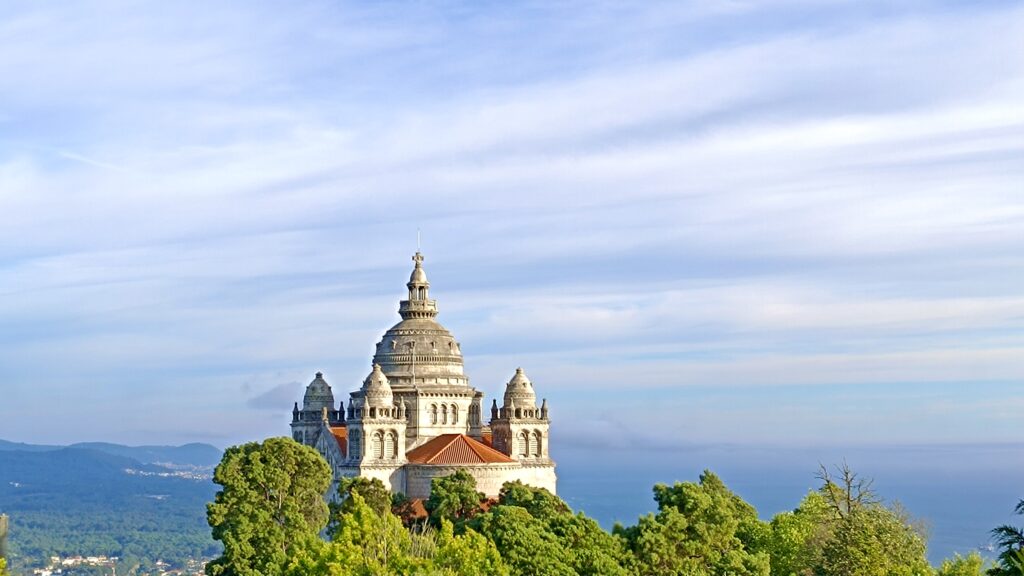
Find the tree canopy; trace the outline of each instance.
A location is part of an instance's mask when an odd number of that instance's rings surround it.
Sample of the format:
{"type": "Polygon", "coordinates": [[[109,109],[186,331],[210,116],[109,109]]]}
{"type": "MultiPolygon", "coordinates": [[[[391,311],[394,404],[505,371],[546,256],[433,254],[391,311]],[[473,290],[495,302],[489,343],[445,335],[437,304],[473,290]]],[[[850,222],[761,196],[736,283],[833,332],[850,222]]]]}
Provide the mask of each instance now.
{"type": "Polygon", "coordinates": [[[459,470],[451,475],[433,479],[430,496],[424,505],[430,516],[432,523],[436,526],[440,526],[442,518],[456,523],[460,523],[480,512],[481,503],[485,498],[484,494],[476,490],[476,479],[465,470],[459,470]]]}
{"type": "Polygon", "coordinates": [[[885,505],[872,490],[870,481],[863,479],[844,465],[834,476],[824,468],[818,477],[824,482],[820,489],[807,495],[795,511],[778,514],[771,522],[768,549],[771,559],[771,573],[783,576],[809,575],[848,576],[929,576],[932,570],[925,557],[925,539],[919,526],[915,525],[899,505],[885,505]]]}
{"type": "Polygon", "coordinates": [[[662,484],[654,486],[654,495],[660,511],[641,518],[636,526],[625,528],[618,527],[616,531],[624,537],[635,556],[640,574],[655,574],[697,576],[724,574],[743,576],[768,576],[770,559],[761,549],[769,531],[757,517],[755,509],[729,490],[715,474],[705,470],[697,483],[687,482],[677,483],[670,487],[662,484]]]}
{"type": "MultiPolygon", "coordinates": [[[[708,470],[695,482],[656,485],[652,491],[658,511],[639,518],[635,525],[607,531],[549,491],[517,482],[505,483],[496,501],[486,501],[469,473],[462,471],[433,480],[431,498],[425,503],[431,520],[406,526],[395,512],[407,498],[392,494],[381,481],[362,478],[339,479],[337,502],[328,509],[321,496],[330,484],[330,470],[317,453],[284,437],[228,449],[214,477],[223,488],[209,506],[208,518],[215,538],[224,543],[224,554],[207,566],[210,575],[362,576],[394,574],[572,576],[577,575],[786,576],[1023,576],[1024,544],[1019,528],[999,527],[994,531],[1001,549],[1000,564],[989,568],[978,554],[952,557],[933,570],[925,560],[925,540],[920,529],[898,505],[882,502],[868,482],[843,465],[834,475],[822,469],[820,489],[808,493],[796,508],[763,523],[755,509],[708,470]]],[[[1024,513],[1024,501],[1016,511],[1024,513]]]]}
{"type": "Polygon", "coordinates": [[[315,536],[328,522],[328,508],[323,496],[331,482],[331,469],[316,451],[287,438],[271,438],[262,443],[250,443],[229,448],[214,473],[214,482],[222,487],[208,507],[208,521],[212,529],[213,538],[224,544],[224,554],[207,565],[207,573],[211,575],[251,576],[280,574],[295,546],[305,543],[311,535],[315,536]]]}

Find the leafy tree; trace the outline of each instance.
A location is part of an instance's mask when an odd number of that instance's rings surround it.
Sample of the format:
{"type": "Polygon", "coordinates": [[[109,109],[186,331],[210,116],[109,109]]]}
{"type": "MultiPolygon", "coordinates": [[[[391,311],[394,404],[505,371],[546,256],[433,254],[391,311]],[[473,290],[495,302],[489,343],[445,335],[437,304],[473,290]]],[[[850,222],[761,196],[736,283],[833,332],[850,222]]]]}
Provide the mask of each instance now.
{"type": "Polygon", "coordinates": [[[471,523],[471,527],[484,535],[494,543],[513,574],[529,576],[575,576],[575,572],[570,552],[559,540],[556,535],[549,531],[541,520],[535,518],[524,508],[518,506],[496,505],[486,512],[477,516],[471,523]]]}
{"type": "Polygon", "coordinates": [[[574,514],[566,503],[546,489],[532,487],[517,481],[504,483],[499,496],[499,504],[522,507],[534,518],[541,521],[545,527],[568,551],[568,559],[575,572],[582,575],[625,575],[630,572],[626,567],[631,565],[632,557],[621,538],[605,531],[593,520],[581,514],[574,514]]]}
{"type": "Polygon", "coordinates": [[[760,549],[767,544],[770,531],[757,517],[755,509],[726,488],[720,479],[708,470],[700,476],[699,483],[677,483],[671,487],[659,484],[653,488],[660,512],[641,517],[637,525],[629,528],[616,527],[616,532],[624,537],[637,558],[639,574],[668,574],[692,576],[733,575],[767,576],[769,572],[769,555],[760,549]]]}
{"type": "Polygon", "coordinates": [[[435,478],[432,482],[430,497],[424,504],[432,522],[436,526],[440,526],[441,520],[446,519],[458,525],[477,514],[481,509],[480,505],[485,497],[483,493],[477,491],[475,478],[465,470],[459,470],[453,474],[445,477],[435,478]]]}
{"type": "Polygon", "coordinates": [[[333,528],[340,515],[351,512],[352,502],[351,497],[352,493],[358,493],[367,505],[379,515],[383,515],[390,512],[392,507],[392,496],[390,491],[378,478],[352,477],[348,477],[338,480],[338,502],[333,502],[329,505],[330,513],[329,534],[333,532],[333,528]]]}
{"type": "Polygon", "coordinates": [[[347,512],[339,516],[332,535],[331,546],[323,551],[325,557],[335,558],[340,562],[347,559],[350,566],[358,568],[357,574],[378,574],[403,573],[416,563],[410,555],[411,536],[399,519],[388,511],[378,514],[363,498],[358,492],[353,491],[349,498],[351,502],[347,512]],[[353,561],[353,551],[357,558],[353,561]]]}
{"type": "Polygon", "coordinates": [[[768,550],[770,554],[771,572],[772,576],[801,576],[813,573],[812,568],[819,560],[821,546],[828,534],[829,509],[824,497],[820,492],[810,492],[795,510],[778,514],[771,520],[768,550]]]}
{"type": "MultiPolygon", "coordinates": [[[[1024,527],[1017,527],[1009,525],[1003,525],[994,529],[992,533],[995,538],[995,544],[1001,550],[998,559],[998,565],[990,569],[988,573],[993,576],[1015,576],[1024,575],[1024,527]]],[[[1020,499],[1014,510],[1016,514],[1024,515],[1024,499],[1020,499]]]]}
{"type": "Polygon", "coordinates": [[[581,513],[574,516],[571,509],[561,498],[542,488],[536,488],[517,482],[506,482],[499,495],[499,504],[525,508],[529,515],[543,523],[547,531],[554,535],[561,545],[568,550],[568,558],[573,570],[579,574],[626,575],[632,559],[623,539],[607,533],[592,519],[588,518],[581,513]]]}
{"type": "Polygon", "coordinates": [[[433,560],[433,566],[443,574],[453,576],[475,576],[479,575],[508,576],[510,572],[494,543],[472,529],[467,529],[464,534],[456,536],[451,522],[442,519],[441,528],[436,537],[436,550],[433,560]]]}
{"type": "Polygon", "coordinates": [[[287,576],[350,576],[357,573],[356,568],[360,568],[361,554],[357,548],[338,543],[326,542],[318,537],[306,537],[294,544],[291,550],[283,574],[287,576]]]}
{"type": "Polygon", "coordinates": [[[907,514],[899,506],[886,506],[877,497],[871,487],[871,481],[860,477],[844,464],[836,477],[823,468],[819,476],[824,482],[819,492],[809,494],[795,511],[778,515],[772,521],[768,548],[771,552],[772,574],[783,576],[802,575],[831,576],[928,576],[933,572],[925,557],[925,541],[920,529],[911,522],[907,514]]]}
{"type": "Polygon", "coordinates": [[[0,558],[0,576],[7,576],[8,572],[6,568],[6,559],[1,557],[0,558]]]}
{"type": "Polygon", "coordinates": [[[558,517],[572,514],[570,507],[561,499],[546,489],[533,487],[518,481],[504,483],[499,493],[499,503],[503,505],[518,506],[526,509],[533,517],[547,522],[558,517]]]}
{"type": "Polygon", "coordinates": [[[968,556],[962,556],[957,554],[951,559],[945,559],[936,571],[935,576],[985,576],[985,571],[984,566],[986,561],[976,552],[971,552],[968,556]]]}
{"type": "Polygon", "coordinates": [[[331,469],[316,451],[286,438],[271,438],[262,443],[250,443],[229,448],[214,473],[214,482],[222,486],[213,503],[207,505],[207,518],[214,538],[224,544],[224,554],[207,565],[207,575],[266,576],[280,574],[296,544],[306,542],[325,526],[328,518],[328,508],[322,497],[331,482],[331,469]]]}

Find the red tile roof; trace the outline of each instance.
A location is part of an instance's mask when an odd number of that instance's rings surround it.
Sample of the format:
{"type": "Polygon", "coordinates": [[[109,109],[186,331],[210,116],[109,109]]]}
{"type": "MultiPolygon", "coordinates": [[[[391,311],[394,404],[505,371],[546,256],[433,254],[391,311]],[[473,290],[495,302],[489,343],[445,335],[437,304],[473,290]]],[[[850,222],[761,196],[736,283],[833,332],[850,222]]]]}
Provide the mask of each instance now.
{"type": "Polygon", "coordinates": [[[484,432],[481,436],[481,442],[489,447],[493,447],[493,437],[491,433],[484,432]]]}
{"type": "Polygon", "coordinates": [[[425,464],[469,464],[510,463],[515,461],[504,454],[464,434],[443,434],[408,452],[406,456],[410,463],[425,464]]]}
{"type": "Polygon", "coordinates": [[[339,427],[330,427],[331,434],[335,439],[342,455],[347,457],[347,428],[343,426],[339,427]]]}

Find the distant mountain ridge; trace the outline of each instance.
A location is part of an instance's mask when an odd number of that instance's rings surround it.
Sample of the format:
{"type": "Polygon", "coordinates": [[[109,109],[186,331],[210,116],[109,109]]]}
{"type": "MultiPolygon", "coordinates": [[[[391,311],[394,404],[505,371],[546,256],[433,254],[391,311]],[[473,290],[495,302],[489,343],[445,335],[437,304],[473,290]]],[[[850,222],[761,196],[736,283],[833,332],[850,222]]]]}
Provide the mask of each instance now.
{"type": "Polygon", "coordinates": [[[27,573],[53,555],[104,555],[176,562],[215,555],[220,547],[211,538],[206,519],[206,503],[212,500],[217,489],[209,475],[213,465],[220,461],[221,451],[212,446],[201,444],[132,447],[105,443],[80,443],[65,447],[26,444],[0,441],[0,510],[10,516],[10,558],[17,573],[27,573]]]}
{"type": "Polygon", "coordinates": [[[222,456],[221,450],[211,445],[202,443],[191,443],[179,446],[130,446],[101,442],[87,442],[77,443],[67,446],[26,444],[8,441],[0,439],[0,451],[29,452],[48,452],[66,449],[84,449],[129,458],[145,464],[159,463],[206,468],[214,466],[219,462],[222,456]]]}

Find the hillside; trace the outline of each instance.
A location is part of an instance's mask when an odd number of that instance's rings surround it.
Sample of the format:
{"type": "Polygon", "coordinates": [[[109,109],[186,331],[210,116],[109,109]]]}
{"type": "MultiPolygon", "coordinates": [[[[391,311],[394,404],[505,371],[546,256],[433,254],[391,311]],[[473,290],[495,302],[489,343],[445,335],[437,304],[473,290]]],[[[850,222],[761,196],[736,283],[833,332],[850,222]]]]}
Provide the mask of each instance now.
{"type": "Polygon", "coordinates": [[[217,551],[205,521],[205,504],[213,498],[215,487],[207,475],[195,473],[201,467],[209,468],[210,456],[206,447],[130,447],[102,444],[87,444],[70,447],[46,447],[23,445],[16,449],[0,449],[0,510],[10,515],[10,552],[14,567],[30,566],[51,555],[98,554],[134,558],[149,562],[159,559],[176,563],[191,558],[210,555],[217,551]],[[137,454],[148,460],[174,461],[174,469],[114,453],[137,454]]]}
{"type": "Polygon", "coordinates": [[[197,467],[213,467],[220,461],[222,451],[212,445],[200,443],[192,443],[179,446],[130,446],[101,442],[83,442],[66,446],[26,444],[0,440],[0,451],[43,452],[59,450],[65,448],[81,448],[130,458],[143,463],[161,463],[197,467]]]}

